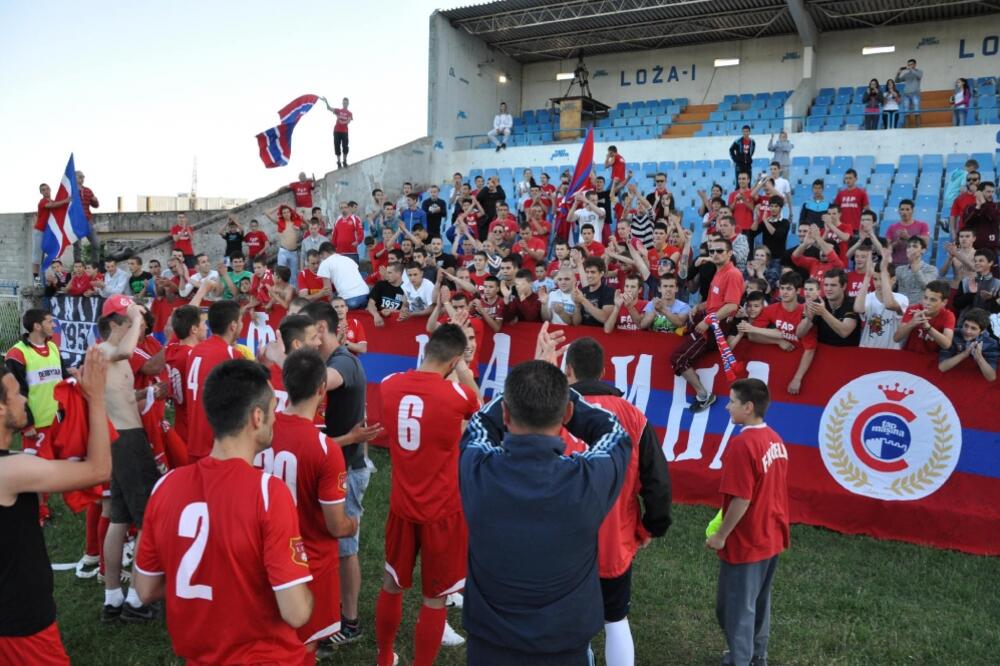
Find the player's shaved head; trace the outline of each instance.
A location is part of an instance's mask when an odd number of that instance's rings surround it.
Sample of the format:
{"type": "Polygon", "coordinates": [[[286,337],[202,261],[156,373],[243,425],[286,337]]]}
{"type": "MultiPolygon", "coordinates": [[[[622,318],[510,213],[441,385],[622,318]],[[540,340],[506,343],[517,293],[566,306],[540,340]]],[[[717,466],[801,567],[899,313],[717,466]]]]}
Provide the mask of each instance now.
{"type": "Polygon", "coordinates": [[[302,348],[291,353],[285,359],[282,370],[282,377],[291,404],[296,405],[316,395],[319,390],[326,385],[326,366],[321,356],[314,350],[307,348],[302,348]]]}
{"type": "Polygon", "coordinates": [[[523,430],[545,430],[561,424],[566,414],[569,392],[567,379],[559,368],[547,362],[535,360],[522,363],[512,369],[505,382],[503,398],[511,424],[523,430]]]}
{"type": "Polygon", "coordinates": [[[453,362],[464,354],[467,343],[466,336],[460,327],[454,324],[443,324],[437,328],[431,336],[425,348],[425,358],[435,363],[447,364],[453,362]]]}
{"type": "Polygon", "coordinates": [[[600,344],[593,337],[584,337],[573,341],[566,352],[566,365],[571,368],[577,381],[590,380],[600,380],[604,370],[604,352],[600,344]]]}
{"type": "Polygon", "coordinates": [[[259,409],[263,411],[265,425],[273,419],[274,394],[269,382],[269,373],[261,364],[246,360],[228,360],[216,366],[207,377],[202,397],[205,414],[217,440],[237,435],[246,427],[253,411],[259,409]]]}

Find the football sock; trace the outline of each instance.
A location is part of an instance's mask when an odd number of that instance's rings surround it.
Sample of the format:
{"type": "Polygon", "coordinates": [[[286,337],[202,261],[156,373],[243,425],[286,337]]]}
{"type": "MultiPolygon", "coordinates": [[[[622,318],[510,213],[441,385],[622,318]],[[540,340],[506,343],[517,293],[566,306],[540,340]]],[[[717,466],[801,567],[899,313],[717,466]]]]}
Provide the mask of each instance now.
{"type": "Polygon", "coordinates": [[[110,525],[110,518],[102,515],[99,519],[98,526],[98,553],[100,558],[99,567],[99,571],[102,575],[105,573],[104,548],[105,539],[110,525]]]}
{"type": "Polygon", "coordinates": [[[414,653],[413,666],[432,666],[441,647],[441,641],[447,616],[447,608],[432,608],[422,604],[415,629],[414,640],[414,653]]]}
{"type": "Polygon", "coordinates": [[[134,608],[139,608],[143,605],[141,600],[138,595],[134,587],[130,587],[128,591],[126,599],[126,603],[127,603],[134,608]]]}
{"type": "Polygon", "coordinates": [[[391,666],[393,661],[394,642],[402,617],[403,594],[392,594],[381,589],[376,605],[375,616],[375,629],[378,652],[377,666],[391,666]]]}
{"type": "Polygon", "coordinates": [[[605,659],[607,666],[634,666],[634,647],[633,638],[631,634],[628,619],[625,618],[619,621],[605,624],[605,659]]]}
{"type": "Polygon", "coordinates": [[[113,590],[105,589],[105,605],[120,606],[124,603],[124,596],[121,587],[113,590]]]}
{"type": "Polygon", "coordinates": [[[100,554],[100,548],[98,543],[99,525],[101,514],[101,505],[96,503],[92,503],[87,507],[86,520],[86,539],[85,554],[91,556],[95,556],[100,554]]]}

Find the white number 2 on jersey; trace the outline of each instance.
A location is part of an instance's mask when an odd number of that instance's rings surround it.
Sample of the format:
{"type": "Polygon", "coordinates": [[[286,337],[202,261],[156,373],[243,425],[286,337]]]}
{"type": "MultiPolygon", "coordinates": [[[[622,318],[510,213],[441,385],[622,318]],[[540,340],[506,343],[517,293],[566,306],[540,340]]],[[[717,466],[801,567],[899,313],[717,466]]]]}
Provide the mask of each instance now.
{"type": "Polygon", "coordinates": [[[423,414],[424,404],[421,398],[411,395],[406,395],[400,402],[398,411],[397,432],[397,438],[399,445],[405,450],[414,451],[420,447],[420,423],[419,419],[423,414]]]}
{"type": "Polygon", "coordinates": [[[186,505],[181,514],[178,527],[178,536],[194,539],[190,546],[181,559],[177,572],[176,583],[176,594],[179,598],[188,599],[201,599],[212,600],[213,596],[211,586],[203,584],[191,585],[191,580],[203,557],[209,534],[209,517],[206,502],[195,502],[186,505]]]}
{"type": "Polygon", "coordinates": [[[198,376],[202,357],[195,357],[191,359],[191,365],[188,371],[187,380],[187,386],[192,392],[192,402],[196,402],[198,395],[198,376]]]}

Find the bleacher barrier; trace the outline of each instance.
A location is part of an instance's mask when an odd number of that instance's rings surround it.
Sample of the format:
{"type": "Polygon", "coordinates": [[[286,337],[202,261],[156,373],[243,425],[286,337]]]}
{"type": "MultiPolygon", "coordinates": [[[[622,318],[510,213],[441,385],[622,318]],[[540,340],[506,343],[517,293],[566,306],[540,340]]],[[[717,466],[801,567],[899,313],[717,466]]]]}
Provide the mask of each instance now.
{"type": "Polygon", "coordinates": [[[0,282],[0,342],[4,349],[8,349],[20,339],[22,330],[21,321],[21,296],[19,286],[16,282],[0,282]]]}
{"type": "MultiPolygon", "coordinates": [[[[734,351],[752,375],[769,383],[772,399],[767,421],[784,439],[790,463],[791,520],[848,533],[907,541],[979,554],[1000,554],[1000,420],[1000,391],[975,372],[961,368],[945,374],[938,372],[936,356],[897,351],[820,347],[799,396],[784,390],[800,362],[797,353],[785,353],[776,347],[741,343],[734,351]]],[[[693,416],[686,408],[685,383],[673,376],[668,358],[682,337],[646,332],[606,334],[595,327],[567,327],[567,339],[592,335],[606,351],[606,376],[644,413],[655,428],[669,462],[675,501],[718,506],[721,456],[735,430],[725,411],[728,384],[715,351],[702,358],[697,370],[704,384],[720,398],[709,410],[693,416]]],[[[379,381],[389,374],[416,368],[428,338],[425,319],[390,322],[378,329],[365,313],[357,314],[367,331],[369,351],[361,357],[368,377],[368,422],[394,417],[379,413],[379,381]]],[[[518,323],[480,341],[479,364],[481,383],[486,398],[498,394],[510,367],[533,356],[538,324],[518,323]]]]}

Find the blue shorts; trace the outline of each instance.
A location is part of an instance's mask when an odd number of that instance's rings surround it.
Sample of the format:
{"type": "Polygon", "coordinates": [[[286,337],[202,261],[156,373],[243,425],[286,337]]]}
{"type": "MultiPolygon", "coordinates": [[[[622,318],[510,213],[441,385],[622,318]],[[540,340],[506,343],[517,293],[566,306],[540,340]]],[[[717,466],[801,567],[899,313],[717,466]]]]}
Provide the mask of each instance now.
{"type": "Polygon", "coordinates": [[[360,523],[363,512],[362,501],[370,480],[370,473],[374,470],[374,466],[366,456],[364,468],[347,470],[347,495],[345,505],[345,514],[358,519],[358,530],[351,537],[343,537],[338,540],[340,558],[357,555],[359,548],[360,523]]]}

